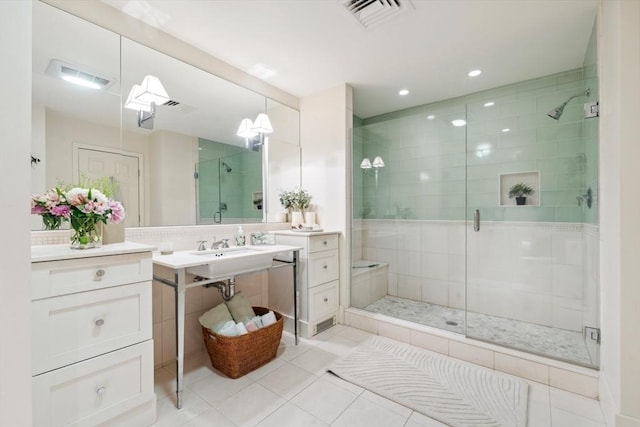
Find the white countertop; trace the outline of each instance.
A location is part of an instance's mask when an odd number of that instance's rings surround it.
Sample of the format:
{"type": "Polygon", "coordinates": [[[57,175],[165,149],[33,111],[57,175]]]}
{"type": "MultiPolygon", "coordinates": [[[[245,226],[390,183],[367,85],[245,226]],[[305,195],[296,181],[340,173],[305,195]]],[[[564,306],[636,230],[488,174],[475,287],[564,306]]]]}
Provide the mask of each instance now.
{"type": "MultiPolygon", "coordinates": [[[[158,252],[154,252],[153,257],[153,263],[159,265],[175,269],[187,268],[202,265],[209,264],[212,260],[197,254],[196,254],[194,250],[187,250],[185,251],[177,251],[168,255],[162,255],[158,252]]],[[[268,253],[272,253],[275,258],[276,253],[289,252],[303,249],[300,247],[285,245],[246,245],[245,248],[268,253]]]]}
{"type": "Polygon", "coordinates": [[[325,235],[336,234],[340,234],[340,231],[303,231],[283,230],[278,230],[269,232],[278,235],[302,236],[308,237],[311,236],[325,235]]]}
{"type": "Polygon", "coordinates": [[[122,254],[144,252],[150,252],[156,249],[154,246],[132,242],[123,242],[121,243],[107,244],[97,248],[85,249],[71,249],[69,244],[49,245],[36,245],[31,247],[31,262],[42,262],[67,259],[88,258],[93,257],[122,254]]]}

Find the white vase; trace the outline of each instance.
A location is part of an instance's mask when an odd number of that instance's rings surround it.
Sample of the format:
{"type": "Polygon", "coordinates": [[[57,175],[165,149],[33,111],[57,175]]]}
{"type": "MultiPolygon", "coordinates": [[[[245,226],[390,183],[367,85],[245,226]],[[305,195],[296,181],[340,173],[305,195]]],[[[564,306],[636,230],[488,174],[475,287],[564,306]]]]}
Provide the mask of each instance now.
{"type": "Polygon", "coordinates": [[[291,228],[295,228],[297,229],[304,225],[304,219],[303,215],[301,211],[293,211],[291,214],[291,228]]]}

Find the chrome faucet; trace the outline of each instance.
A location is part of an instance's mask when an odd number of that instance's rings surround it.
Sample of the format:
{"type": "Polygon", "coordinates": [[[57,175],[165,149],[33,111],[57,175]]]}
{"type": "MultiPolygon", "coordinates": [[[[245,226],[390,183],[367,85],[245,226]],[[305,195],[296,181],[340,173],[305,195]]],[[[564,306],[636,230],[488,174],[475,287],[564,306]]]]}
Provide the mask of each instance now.
{"type": "Polygon", "coordinates": [[[206,249],[206,245],[205,247],[206,241],[207,240],[202,240],[198,241],[198,243],[199,245],[197,250],[200,251],[205,251],[206,249]]]}
{"type": "Polygon", "coordinates": [[[211,249],[229,248],[229,243],[228,245],[229,239],[223,239],[219,241],[214,241],[212,244],[211,249]]]}

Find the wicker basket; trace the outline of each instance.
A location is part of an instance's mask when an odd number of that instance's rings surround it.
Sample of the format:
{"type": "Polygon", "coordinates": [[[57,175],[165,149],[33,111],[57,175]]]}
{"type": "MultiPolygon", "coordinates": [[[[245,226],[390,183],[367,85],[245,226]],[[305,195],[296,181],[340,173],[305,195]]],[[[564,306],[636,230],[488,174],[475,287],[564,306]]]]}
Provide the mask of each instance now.
{"type": "MultiPolygon", "coordinates": [[[[275,358],[282,334],[284,321],[282,315],[273,310],[277,321],[270,325],[240,336],[228,336],[220,335],[203,326],[202,328],[205,344],[213,367],[233,379],[238,378],[265,364],[275,358]]],[[[261,307],[253,307],[255,315],[264,315],[271,310],[261,307]]]]}

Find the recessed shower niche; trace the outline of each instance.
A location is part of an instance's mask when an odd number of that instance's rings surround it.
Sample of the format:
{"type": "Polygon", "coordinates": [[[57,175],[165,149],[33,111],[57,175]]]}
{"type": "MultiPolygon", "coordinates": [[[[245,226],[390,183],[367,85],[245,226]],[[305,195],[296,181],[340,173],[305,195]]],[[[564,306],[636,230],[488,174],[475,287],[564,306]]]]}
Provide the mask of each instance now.
{"type": "Polygon", "coordinates": [[[509,195],[510,190],[514,185],[522,183],[532,188],[534,193],[526,196],[526,205],[518,206],[540,206],[540,180],[539,171],[528,171],[526,172],[508,173],[500,174],[500,187],[499,204],[501,207],[512,206],[517,206],[515,198],[510,198],[509,195]]]}

